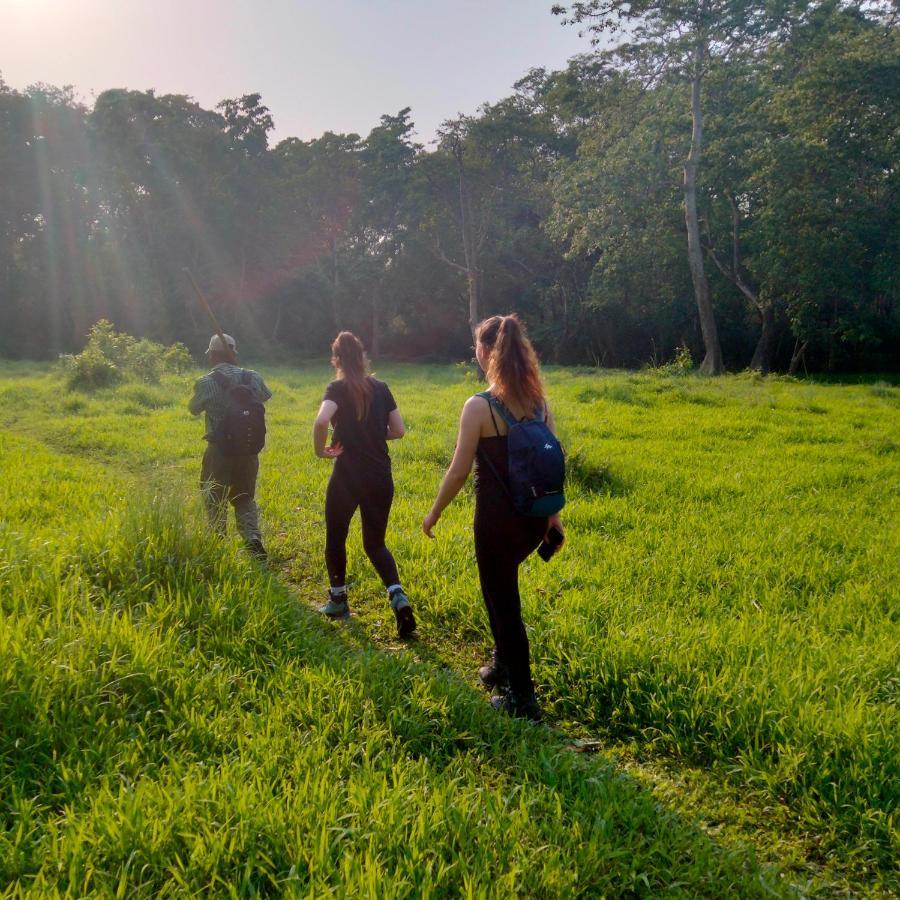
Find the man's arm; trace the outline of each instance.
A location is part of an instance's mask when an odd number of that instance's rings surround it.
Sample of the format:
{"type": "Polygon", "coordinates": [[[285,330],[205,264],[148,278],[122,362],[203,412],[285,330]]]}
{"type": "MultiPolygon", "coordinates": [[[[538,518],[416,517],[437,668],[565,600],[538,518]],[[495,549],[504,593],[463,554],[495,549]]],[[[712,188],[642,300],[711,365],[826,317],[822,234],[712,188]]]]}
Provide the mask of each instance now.
{"type": "Polygon", "coordinates": [[[189,402],[188,407],[192,415],[196,416],[203,412],[210,397],[209,385],[207,377],[202,377],[196,381],[193,396],[189,402]]]}
{"type": "Polygon", "coordinates": [[[261,376],[257,373],[253,373],[256,375],[256,388],[260,401],[264,403],[270,399],[272,395],[272,393],[265,383],[261,376]]]}

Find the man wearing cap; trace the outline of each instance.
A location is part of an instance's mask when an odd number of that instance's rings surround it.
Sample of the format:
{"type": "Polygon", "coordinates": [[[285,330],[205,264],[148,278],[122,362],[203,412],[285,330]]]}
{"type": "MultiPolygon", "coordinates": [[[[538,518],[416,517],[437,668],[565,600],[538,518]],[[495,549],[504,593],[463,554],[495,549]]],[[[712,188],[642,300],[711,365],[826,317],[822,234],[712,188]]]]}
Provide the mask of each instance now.
{"type": "Polygon", "coordinates": [[[237,527],[250,552],[262,560],[266,554],[261,538],[255,492],[259,463],[258,454],[237,456],[224,454],[217,444],[228,405],[228,387],[221,382],[246,383],[260,402],[266,402],[272,395],[260,375],[254,371],[237,367],[236,340],[227,334],[211,336],[207,353],[213,370],[197,380],[189,408],[194,417],[205,411],[207,447],[201,465],[201,486],[210,526],[222,536],[226,531],[227,513],[226,500],[234,506],[237,527]]]}

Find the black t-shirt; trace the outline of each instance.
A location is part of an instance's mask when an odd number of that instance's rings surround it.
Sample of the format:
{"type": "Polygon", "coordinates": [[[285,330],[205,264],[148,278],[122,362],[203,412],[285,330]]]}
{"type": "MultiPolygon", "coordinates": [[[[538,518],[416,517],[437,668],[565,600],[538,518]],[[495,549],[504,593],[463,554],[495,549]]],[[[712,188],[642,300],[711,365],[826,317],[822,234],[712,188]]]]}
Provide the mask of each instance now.
{"type": "Polygon", "coordinates": [[[338,407],[331,421],[334,428],[333,442],[342,444],[344,451],[335,462],[342,468],[348,467],[360,471],[370,470],[374,468],[390,470],[390,460],[386,439],[388,419],[390,412],[396,409],[397,405],[387,385],[369,375],[367,379],[373,389],[365,419],[358,420],[355,404],[344,380],[337,380],[328,385],[322,400],[332,400],[338,407]]]}

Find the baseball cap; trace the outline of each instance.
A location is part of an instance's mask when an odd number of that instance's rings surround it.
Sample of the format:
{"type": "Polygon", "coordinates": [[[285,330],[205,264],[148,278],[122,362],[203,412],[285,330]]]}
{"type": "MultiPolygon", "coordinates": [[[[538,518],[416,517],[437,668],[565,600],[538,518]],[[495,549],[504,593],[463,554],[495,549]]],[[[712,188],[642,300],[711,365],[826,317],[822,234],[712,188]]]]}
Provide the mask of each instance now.
{"type": "MultiPolygon", "coordinates": [[[[207,355],[213,352],[222,352],[226,350],[218,334],[214,334],[210,340],[208,348],[205,352],[207,355]]],[[[236,351],[236,343],[234,338],[227,334],[223,334],[228,350],[232,352],[236,351]]]]}

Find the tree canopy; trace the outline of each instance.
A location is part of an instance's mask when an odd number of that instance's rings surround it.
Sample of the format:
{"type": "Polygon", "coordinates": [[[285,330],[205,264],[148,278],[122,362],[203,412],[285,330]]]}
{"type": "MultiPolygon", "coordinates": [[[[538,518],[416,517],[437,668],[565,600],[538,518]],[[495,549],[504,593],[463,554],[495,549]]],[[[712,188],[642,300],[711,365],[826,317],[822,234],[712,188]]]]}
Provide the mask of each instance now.
{"type": "Polygon", "coordinates": [[[545,360],[623,366],[665,361],[685,347],[709,370],[892,369],[900,351],[897,160],[900,156],[900,58],[896,17],[887,6],[836,2],[756,4],[748,0],[620,3],[592,0],[558,11],[612,45],[575,57],[563,71],[531,70],[505,99],[446,122],[429,148],[417,143],[411,109],[384,115],[367,136],[328,133],[309,141],[290,138],[271,146],[272,116],[257,92],[223,101],[209,111],[187,96],[107,90],[88,108],[68,89],[38,84],[17,92],[0,81],[0,355],[42,358],[77,349],[97,319],[157,341],[201,347],[210,327],[192,300],[183,269],[194,272],[227,329],[237,333],[249,353],[289,359],[325,353],[336,329],[353,328],[379,356],[447,359],[470,355],[471,328],[482,316],[514,309],[523,315],[545,360]]]}

